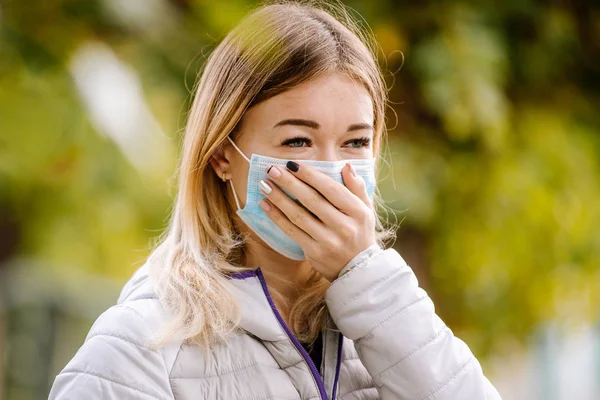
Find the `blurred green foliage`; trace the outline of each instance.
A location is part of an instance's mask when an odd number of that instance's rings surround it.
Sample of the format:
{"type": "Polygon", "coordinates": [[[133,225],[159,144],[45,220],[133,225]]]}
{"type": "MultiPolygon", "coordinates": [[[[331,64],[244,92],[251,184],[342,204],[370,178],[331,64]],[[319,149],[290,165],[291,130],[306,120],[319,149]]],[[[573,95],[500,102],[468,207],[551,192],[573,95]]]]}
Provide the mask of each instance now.
{"type": "MultiPolygon", "coordinates": [[[[598,318],[595,305],[600,303],[600,134],[600,8],[591,1],[476,1],[346,1],[365,18],[381,46],[380,60],[390,86],[389,143],[380,189],[402,223],[396,245],[433,297],[443,319],[481,355],[500,351],[528,338],[538,324],[555,319],[569,326],[598,318]]],[[[173,191],[168,179],[176,167],[176,155],[195,76],[210,49],[257,3],[249,1],[160,0],[119,2],[111,0],[4,0],[0,8],[0,263],[20,256],[47,261],[58,277],[74,268],[125,280],[146,257],[150,237],[156,236],[165,225],[173,191]],[[103,43],[135,73],[152,114],[168,137],[169,157],[155,172],[145,174],[129,162],[115,142],[95,126],[74,83],[71,57],[86,43],[103,43]]]]}

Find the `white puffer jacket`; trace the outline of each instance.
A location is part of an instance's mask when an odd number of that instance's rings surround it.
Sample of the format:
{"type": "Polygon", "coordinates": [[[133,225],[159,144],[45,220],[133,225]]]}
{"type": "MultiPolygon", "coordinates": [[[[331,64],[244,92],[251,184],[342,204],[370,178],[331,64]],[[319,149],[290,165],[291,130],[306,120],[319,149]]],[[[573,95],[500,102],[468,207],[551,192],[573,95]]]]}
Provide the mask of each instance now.
{"type": "Polygon", "coordinates": [[[49,399],[161,399],[193,400],[206,399],[249,400],[275,399],[280,400],[319,399],[480,400],[500,400],[499,394],[483,374],[479,363],[464,342],[457,338],[435,313],[432,301],[418,285],[415,274],[394,249],[382,250],[375,245],[355,257],[345,268],[325,294],[332,321],[323,333],[323,362],[318,370],[303,347],[290,332],[274,305],[260,269],[232,276],[233,290],[242,312],[241,329],[226,345],[214,347],[208,363],[200,348],[177,341],[157,351],[147,347],[148,340],[166,319],[143,265],[124,287],[118,303],[100,316],[91,329],[84,344],[56,379],[49,399]]]}

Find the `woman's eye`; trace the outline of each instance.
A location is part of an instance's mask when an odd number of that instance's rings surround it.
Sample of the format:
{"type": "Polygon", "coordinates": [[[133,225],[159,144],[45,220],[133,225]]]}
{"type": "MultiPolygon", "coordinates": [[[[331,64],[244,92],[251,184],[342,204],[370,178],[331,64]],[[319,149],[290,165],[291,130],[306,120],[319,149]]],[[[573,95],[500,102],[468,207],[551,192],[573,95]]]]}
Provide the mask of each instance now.
{"type": "Polygon", "coordinates": [[[286,140],[282,142],[282,145],[289,147],[303,147],[312,145],[312,140],[308,138],[302,137],[297,137],[295,138],[291,138],[286,140]]]}
{"type": "Polygon", "coordinates": [[[346,142],[347,145],[352,148],[356,148],[369,147],[371,141],[369,137],[364,137],[362,138],[356,139],[346,142]]]}
{"type": "MultiPolygon", "coordinates": [[[[312,146],[313,142],[310,138],[304,137],[295,137],[293,138],[287,139],[282,142],[282,145],[287,147],[296,148],[308,147],[312,146]]],[[[362,138],[354,139],[349,141],[344,144],[345,147],[349,147],[354,149],[367,148],[370,146],[371,140],[369,137],[364,137],[362,138]]]]}

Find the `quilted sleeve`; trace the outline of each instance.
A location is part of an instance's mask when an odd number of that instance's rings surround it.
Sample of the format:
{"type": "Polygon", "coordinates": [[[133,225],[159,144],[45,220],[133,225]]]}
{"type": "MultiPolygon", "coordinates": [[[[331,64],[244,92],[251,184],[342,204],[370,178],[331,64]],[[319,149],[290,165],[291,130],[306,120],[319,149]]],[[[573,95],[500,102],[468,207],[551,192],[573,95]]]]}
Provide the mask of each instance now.
{"type": "Polygon", "coordinates": [[[497,400],[501,397],[483,373],[480,364],[466,344],[454,334],[435,313],[433,302],[424,290],[420,288],[412,270],[394,249],[376,251],[367,248],[367,257],[354,257],[357,262],[350,268],[345,268],[326,293],[326,300],[330,314],[343,335],[353,340],[361,361],[373,378],[382,400],[497,400]]]}
{"type": "Polygon", "coordinates": [[[69,400],[73,399],[108,400],[126,399],[157,400],[173,399],[164,359],[160,352],[149,348],[145,343],[152,333],[143,317],[134,309],[126,305],[118,305],[110,308],[99,317],[92,327],[84,343],[73,358],[55,379],[49,396],[49,400],[69,400]]]}

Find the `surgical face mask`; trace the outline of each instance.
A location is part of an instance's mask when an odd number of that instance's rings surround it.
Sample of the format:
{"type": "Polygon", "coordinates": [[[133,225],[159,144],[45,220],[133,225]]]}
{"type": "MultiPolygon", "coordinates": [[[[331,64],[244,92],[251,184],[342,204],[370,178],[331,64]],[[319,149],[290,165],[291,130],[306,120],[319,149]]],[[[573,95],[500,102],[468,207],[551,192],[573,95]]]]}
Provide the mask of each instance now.
{"type": "MultiPolygon", "coordinates": [[[[306,258],[301,246],[281,230],[278,225],[274,223],[258,204],[265,197],[259,189],[259,181],[269,179],[266,171],[267,167],[273,165],[286,169],[287,160],[254,154],[249,159],[228,136],[229,141],[250,165],[247,186],[247,193],[245,207],[241,208],[232,180],[229,178],[237,208],[237,214],[245,223],[254,232],[275,251],[293,260],[302,260],[306,258]]],[[[368,195],[372,196],[376,185],[374,173],[374,158],[368,159],[351,159],[339,161],[294,160],[321,172],[343,185],[341,172],[346,163],[351,164],[359,177],[365,181],[368,195]]],[[[294,196],[286,192],[293,200],[298,201],[294,196]]]]}

